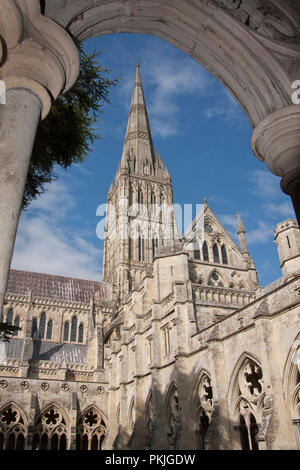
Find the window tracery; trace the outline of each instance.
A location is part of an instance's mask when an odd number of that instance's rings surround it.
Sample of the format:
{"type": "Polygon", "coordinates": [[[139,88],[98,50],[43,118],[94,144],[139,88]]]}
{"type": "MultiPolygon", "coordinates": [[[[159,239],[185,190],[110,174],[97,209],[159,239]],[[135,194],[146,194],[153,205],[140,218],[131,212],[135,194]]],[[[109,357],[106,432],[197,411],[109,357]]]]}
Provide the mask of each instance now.
{"type": "Polygon", "coordinates": [[[200,446],[201,450],[205,448],[205,438],[207,434],[208,428],[211,421],[213,406],[213,391],[210,377],[205,373],[204,373],[201,378],[198,389],[199,409],[199,422],[200,446]]]}
{"type": "Polygon", "coordinates": [[[285,392],[288,405],[291,411],[292,422],[298,447],[300,450],[300,334],[294,342],[291,349],[287,360],[287,364],[285,370],[284,382],[285,388],[285,392]]]}
{"type": "Polygon", "coordinates": [[[167,433],[169,444],[170,449],[174,449],[176,445],[176,442],[178,438],[179,431],[181,423],[180,409],[179,404],[177,387],[174,385],[170,393],[167,406],[166,421],[167,433]]]}
{"type": "Polygon", "coordinates": [[[66,421],[61,410],[56,405],[52,405],[43,412],[38,419],[34,427],[32,450],[66,450],[68,446],[67,439],[67,428],[66,421]]]}
{"type": "Polygon", "coordinates": [[[13,404],[9,404],[0,410],[0,450],[25,450],[26,435],[27,435],[25,419],[19,408],[13,404]]]}
{"type": "Polygon", "coordinates": [[[77,424],[76,437],[76,450],[101,450],[103,441],[105,438],[107,431],[105,423],[100,413],[93,406],[83,413],[79,419],[77,424]]]}
{"type": "Polygon", "coordinates": [[[224,287],[224,282],[219,273],[215,271],[213,271],[213,272],[210,276],[208,280],[208,286],[215,287],[224,287]]]}
{"type": "Polygon", "coordinates": [[[243,450],[258,450],[259,447],[258,440],[265,440],[272,407],[268,405],[268,399],[272,397],[266,395],[263,377],[263,372],[261,367],[253,358],[245,357],[237,374],[233,393],[235,402],[235,412],[236,426],[233,427],[237,433],[240,446],[243,450]]]}

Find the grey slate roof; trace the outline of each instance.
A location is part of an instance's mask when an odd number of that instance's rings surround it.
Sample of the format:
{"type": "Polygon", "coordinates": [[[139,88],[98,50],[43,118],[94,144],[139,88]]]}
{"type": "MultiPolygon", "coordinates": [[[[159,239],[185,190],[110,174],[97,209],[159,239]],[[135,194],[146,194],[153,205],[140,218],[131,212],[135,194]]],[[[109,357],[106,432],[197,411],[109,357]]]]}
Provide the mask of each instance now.
{"type": "MultiPolygon", "coordinates": [[[[31,359],[37,361],[49,361],[61,363],[64,359],[68,363],[85,363],[86,351],[87,347],[85,345],[81,345],[69,343],[58,343],[41,340],[33,340],[31,346],[31,359]]],[[[6,357],[9,359],[20,359],[22,355],[23,341],[24,340],[12,339],[7,343],[5,344],[6,350],[6,357]]]]}
{"type": "Polygon", "coordinates": [[[111,288],[108,283],[95,281],[85,280],[49,274],[29,272],[27,271],[11,270],[10,273],[7,288],[7,293],[22,294],[28,294],[31,290],[34,296],[65,300],[70,301],[76,301],[86,303],[90,302],[91,297],[97,297],[98,300],[107,301],[111,300],[111,288]]]}

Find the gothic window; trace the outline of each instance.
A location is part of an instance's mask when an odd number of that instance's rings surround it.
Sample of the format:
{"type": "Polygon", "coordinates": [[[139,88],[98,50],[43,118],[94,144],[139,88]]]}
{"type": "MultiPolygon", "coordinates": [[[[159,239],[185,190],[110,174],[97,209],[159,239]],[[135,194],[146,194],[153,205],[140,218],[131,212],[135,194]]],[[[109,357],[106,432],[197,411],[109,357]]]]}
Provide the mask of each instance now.
{"type": "Polygon", "coordinates": [[[130,235],[129,236],[129,243],[128,247],[129,253],[128,257],[129,255],[129,260],[132,260],[132,239],[130,235]]]}
{"type": "Polygon", "coordinates": [[[138,201],[139,207],[141,210],[141,206],[143,205],[143,193],[141,189],[139,189],[138,194],[138,201]]]}
{"type": "MultiPolygon", "coordinates": [[[[19,327],[20,323],[20,317],[18,316],[16,316],[14,321],[14,325],[15,327],[19,327]]],[[[13,336],[18,336],[18,330],[16,330],[15,332],[14,330],[13,336]]]]}
{"type": "Polygon", "coordinates": [[[39,338],[43,339],[45,335],[46,321],[46,314],[44,313],[43,312],[40,318],[39,331],[39,335],[38,333],[39,338]]]}
{"type": "Polygon", "coordinates": [[[52,338],[53,323],[52,320],[49,320],[47,325],[46,338],[47,340],[51,340],[52,338]]]}
{"type": "Polygon", "coordinates": [[[149,449],[151,445],[151,441],[153,432],[153,428],[155,423],[155,414],[153,400],[152,394],[151,394],[148,400],[146,411],[145,428],[146,426],[146,440],[145,447],[147,451],[149,449]]]}
{"type": "Polygon", "coordinates": [[[203,245],[202,249],[203,253],[203,260],[205,261],[209,261],[209,256],[208,247],[206,242],[204,242],[203,245]]]}
{"type": "Polygon", "coordinates": [[[132,206],[133,202],[133,189],[131,184],[129,187],[129,209],[132,206]]]}
{"type": "Polygon", "coordinates": [[[222,263],[227,265],[228,263],[228,259],[226,247],[224,245],[221,247],[222,263]]]}
{"type": "Polygon", "coordinates": [[[38,334],[38,324],[37,319],[35,316],[32,321],[32,330],[31,337],[33,338],[37,338],[38,334]]]}
{"type": "MultiPolygon", "coordinates": [[[[233,413],[233,417],[236,424],[234,427],[239,447],[244,450],[258,450],[258,434],[259,430],[258,421],[258,417],[265,416],[265,413],[270,413],[271,406],[267,405],[270,400],[270,396],[266,396],[263,378],[263,373],[262,369],[256,361],[249,357],[245,357],[241,362],[241,366],[239,368],[228,395],[233,397],[231,403],[233,413]]],[[[261,434],[260,438],[264,440],[266,435],[269,419],[265,421],[266,425],[261,428],[261,434]]]]}
{"type": "Polygon", "coordinates": [[[258,427],[254,416],[249,410],[249,405],[245,402],[241,402],[241,410],[239,426],[240,437],[241,449],[244,450],[258,450],[258,444],[256,438],[258,431],[258,427]]]}
{"type": "Polygon", "coordinates": [[[144,239],[141,234],[139,234],[138,241],[138,260],[140,261],[144,261],[145,257],[145,244],[144,239]]]}
{"type": "Polygon", "coordinates": [[[166,411],[166,419],[165,419],[167,431],[167,435],[169,442],[169,446],[171,450],[175,448],[179,430],[181,421],[180,409],[179,404],[177,387],[174,385],[171,390],[171,391],[168,395],[166,411]]]}
{"type": "Polygon", "coordinates": [[[71,332],[70,341],[72,342],[76,342],[77,340],[77,317],[75,316],[73,316],[71,324],[71,332]]]}
{"type": "Polygon", "coordinates": [[[209,223],[205,223],[204,225],[204,229],[207,234],[211,235],[213,232],[213,228],[211,224],[209,223]]]}
{"type": "Polygon", "coordinates": [[[8,324],[12,324],[13,320],[13,309],[9,309],[7,313],[6,322],[8,324]]]}
{"type": "Polygon", "coordinates": [[[198,241],[195,241],[194,244],[194,259],[200,259],[200,250],[198,241]]]}
{"type": "Polygon", "coordinates": [[[78,343],[83,343],[84,329],[84,327],[82,323],[79,325],[78,336],[78,343]]]}
{"type": "Polygon", "coordinates": [[[199,407],[198,423],[199,429],[199,445],[200,449],[205,449],[205,440],[211,419],[213,407],[213,391],[210,377],[204,372],[199,383],[198,391],[199,407]]]}
{"type": "Polygon", "coordinates": [[[55,405],[52,405],[42,413],[35,424],[33,432],[33,441],[32,450],[67,450],[67,434],[68,436],[66,421],[64,416],[60,409],[55,405]]]}
{"type": "Polygon", "coordinates": [[[284,384],[285,394],[287,402],[288,407],[289,407],[292,420],[293,427],[295,432],[296,441],[299,449],[300,449],[300,333],[293,343],[288,357],[285,369],[284,380],[284,384]]]}
{"type": "Polygon", "coordinates": [[[219,250],[218,246],[216,245],[218,244],[214,244],[213,247],[213,254],[214,262],[216,263],[220,263],[219,250]]]}
{"type": "Polygon", "coordinates": [[[152,239],[152,256],[154,261],[154,259],[156,254],[156,250],[158,245],[158,240],[156,239],[152,239]]]}
{"type": "Polygon", "coordinates": [[[26,426],[25,419],[18,407],[13,404],[9,404],[0,410],[0,450],[24,450],[25,446],[26,434],[26,426]]]}
{"type": "Polygon", "coordinates": [[[63,341],[66,342],[70,341],[69,340],[69,322],[65,322],[64,327],[63,341]]]}
{"type": "Polygon", "coordinates": [[[136,170],[136,159],[134,156],[133,165],[133,171],[135,174],[136,170]]]}
{"type": "Polygon", "coordinates": [[[210,277],[208,281],[208,285],[212,287],[224,287],[224,283],[220,275],[215,271],[214,270],[210,277]]]}
{"type": "Polygon", "coordinates": [[[76,450],[101,450],[103,441],[105,438],[107,431],[105,423],[100,413],[93,406],[86,411],[82,414],[78,421],[76,431],[76,450]]]}

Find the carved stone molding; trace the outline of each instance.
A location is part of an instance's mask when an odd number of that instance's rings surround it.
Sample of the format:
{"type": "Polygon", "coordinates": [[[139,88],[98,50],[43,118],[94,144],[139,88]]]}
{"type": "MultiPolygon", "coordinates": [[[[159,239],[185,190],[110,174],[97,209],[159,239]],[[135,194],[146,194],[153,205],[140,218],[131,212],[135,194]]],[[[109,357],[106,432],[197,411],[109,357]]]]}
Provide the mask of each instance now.
{"type": "Polygon", "coordinates": [[[52,97],[56,98],[62,91],[66,91],[74,84],[79,72],[79,56],[78,51],[73,41],[67,32],[55,22],[41,14],[39,1],[26,0],[18,1],[4,0],[4,5],[1,5],[0,24],[1,37],[5,52],[2,58],[3,64],[0,71],[0,79],[4,80],[7,90],[11,88],[23,88],[31,90],[39,97],[42,103],[42,118],[46,116],[50,110],[52,97]]]}
{"type": "Polygon", "coordinates": [[[292,171],[297,170],[300,166],[299,162],[300,148],[299,131],[300,133],[300,105],[291,105],[274,112],[267,117],[254,129],[251,139],[251,147],[256,157],[265,162],[267,166],[273,174],[283,177],[292,171]]]}

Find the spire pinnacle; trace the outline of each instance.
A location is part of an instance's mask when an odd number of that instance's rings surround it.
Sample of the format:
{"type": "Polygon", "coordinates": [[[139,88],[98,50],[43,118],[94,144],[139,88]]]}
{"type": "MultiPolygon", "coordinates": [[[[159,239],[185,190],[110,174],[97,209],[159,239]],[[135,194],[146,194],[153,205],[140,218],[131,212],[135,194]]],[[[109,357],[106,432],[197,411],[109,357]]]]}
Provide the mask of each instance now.
{"type": "Polygon", "coordinates": [[[137,62],[135,80],[132,93],[130,108],[123,151],[122,160],[129,162],[129,167],[132,166],[134,159],[136,163],[135,172],[142,173],[145,165],[149,163],[154,167],[155,158],[150,127],[143,90],[143,88],[140,73],[140,67],[139,62],[137,62]]]}
{"type": "Polygon", "coordinates": [[[239,237],[240,245],[241,252],[244,254],[248,254],[247,244],[246,239],[246,232],[239,213],[237,210],[237,233],[239,237]]]}
{"type": "Polygon", "coordinates": [[[239,211],[237,211],[237,231],[238,235],[240,233],[245,233],[245,229],[239,213],[239,211]]]}

